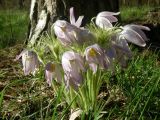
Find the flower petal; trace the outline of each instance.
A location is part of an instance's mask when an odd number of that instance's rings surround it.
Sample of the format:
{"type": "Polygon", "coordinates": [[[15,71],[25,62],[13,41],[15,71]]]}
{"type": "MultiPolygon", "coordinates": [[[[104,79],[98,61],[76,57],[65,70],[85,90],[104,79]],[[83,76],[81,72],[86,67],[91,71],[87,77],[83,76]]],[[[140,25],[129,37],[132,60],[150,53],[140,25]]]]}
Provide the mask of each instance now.
{"type": "Polygon", "coordinates": [[[72,6],[70,9],[70,23],[74,25],[75,23],[74,8],[72,6]]]}
{"type": "Polygon", "coordinates": [[[72,114],[70,116],[69,120],[74,120],[78,117],[80,116],[80,115],[83,111],[79,109],[75,110],[77,111],[72,112],[72,114]]]}
{"type": "Polygon", "coordinates": [[[53,77],[53,73],[47,70],[45,72],[45,77],[47,81],[47,82],[49,85],[50,87],[51,85],[51,84],[53,77]]]}
{"type": "Polygon", "coordinates": [[[148,31],[151,30],[148,27],[142,26],[141,25],[139,26],[139,25],[126,25],[126,26],[124,26],[124,29],[131,29],[137,32],[143,38],[144,41],[148,41],[148,39],[147,36],[145,34],[142,30],[147,30],[148,31]],[[143,29],[141,30],[141,29],[143,29]]]}
{"type": "Polygon", "coordinates": [[[72,51],[68,51],[64,53],[62,57],[62,66],[64,70],[65,74],[65,79],[69,81],[68,83],[66,80],[66,84],[68,84],[73,85],[71,86],[75,88],[77,87],[82,83],[83,79],[82,75],[81,73],[85,70],[83,57],[79,54],[72,51]]]}
{"type": "Polygon", "coordinates": [[[143,39],[138,33],[131,29],[124,29],[121,33],[120,37],[124,37],[127,41],[142,47],[145,47],[146,45],[145,41],[143,39]]]}
{"type": "Polygon", "coordinates": [[[22,56],[27,50],[26,49],[24,50],[18,55],[16,57],[14,60],[15,61],[19,60],[22,56]]]}
{"type": "Polygon", "coordinates": [[[93,63],[89,63],[89,65],[94,74],[97,72],[97,64],[93,63]]]}
{"type": "Polygon", "coordinates": [[[115,12],[103,11],[105,12],[101,12],[97,15],[104,17],[108,16],[119,15],[121,13],[119,12],[115,12]]]}
{"type": "Polygon", "coordinates": [[[112,16],[106,16],[107,19],[112,23],[113,22],[117,22],[118,20],[116,17],[112,16]]]}
{"type": "Polygon", "coordinates": [[[36,53],[32,51],[27,51],[26,49],[26,53],[25,51],[22,55],[22,62],[23,66],[24,74],[27,75],[30,73],[32,73],[34,75],[36,71],[39,66],[39,61],[36,53]]]}
{"type": "Polygon", "coordinates": [[[97,17],[96,20],[96,25],[103,29],[105,29],[113,27],[113,26],[109,20],[103,17],[97,17]]]}
{"type": "Polygon", "coordinates": [[[145,26],[133,24],[129,24],[131,25],[126,25],[123,27],[129,26],[127,27],[131,26],[129,27],[135,27],[142,30],[150,31],[150,28],[145,26]]]}
{"type": "Polygon", "coordinates": [[[61,83],[62,81],[61,67],[57,64],[53,62],[50,62],[46,64],[45,69],[45,77],[47,81],[48,84],[51,85],[51,82],[53,78],[57,80],[57,82],[61,83]]]}
{"type": "Polygon", "coordinates": [[[82,21],[84,17],[85,16],[79,16],[79,17],[75,24],[77,27],[80,27],[82,23],[82,21]]]}

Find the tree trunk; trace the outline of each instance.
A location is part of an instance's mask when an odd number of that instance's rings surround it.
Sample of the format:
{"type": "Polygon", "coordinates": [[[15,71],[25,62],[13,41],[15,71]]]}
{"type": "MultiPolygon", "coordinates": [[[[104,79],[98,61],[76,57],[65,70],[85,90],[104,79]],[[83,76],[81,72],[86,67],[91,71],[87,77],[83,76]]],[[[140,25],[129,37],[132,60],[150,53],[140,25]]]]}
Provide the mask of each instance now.
{"type": "Polygon", "coordinates": [[[30,17],[30,21],[28,33],[28,41],[32,44],[30,45],[34,45],[39,38],[40,36],[45,30],[50,29],[51,25],[58,19],[63,18],[68,18],[69,12],[70,7],[74,7],[74,12],[75,10],[76,15],[84,15],[85,17],[83,21],[83,23],[86,23],[90,21],[92,17],[96,16],[98,12],[105,11],[115,11],[115,12],[119,11],[119,0],[77,0],[31,0],[30,17]]]}

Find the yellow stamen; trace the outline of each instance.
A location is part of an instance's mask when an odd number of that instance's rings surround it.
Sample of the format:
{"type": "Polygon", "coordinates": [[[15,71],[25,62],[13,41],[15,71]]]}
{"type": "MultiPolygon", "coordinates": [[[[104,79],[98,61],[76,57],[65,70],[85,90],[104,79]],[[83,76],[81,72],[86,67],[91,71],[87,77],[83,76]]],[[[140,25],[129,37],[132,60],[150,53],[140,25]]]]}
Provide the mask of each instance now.
{"type": "Polygon", "coordinates": [[[90,56],[93,57],[97,56],[97,53],[94,48],[90,48],[89,53],[90,56]]]}
{"type": "Polygon", "coordinates": [[[61,27],[61,29],[64,33],[66,31],[66,27],[61,27]]]}
{"type": "Polygon", "coordinates": [[[56,68],[55,64],[51,64],[51,65],[50,69],[51,67],[50,71],[53,72],[55,71],[55,66],[56,68]]]}
{"type": "Polygon", "coordinates": [[[71,60],[69,60],[71,64],[74,64],[75,63],[75,59],[71,60]]]}

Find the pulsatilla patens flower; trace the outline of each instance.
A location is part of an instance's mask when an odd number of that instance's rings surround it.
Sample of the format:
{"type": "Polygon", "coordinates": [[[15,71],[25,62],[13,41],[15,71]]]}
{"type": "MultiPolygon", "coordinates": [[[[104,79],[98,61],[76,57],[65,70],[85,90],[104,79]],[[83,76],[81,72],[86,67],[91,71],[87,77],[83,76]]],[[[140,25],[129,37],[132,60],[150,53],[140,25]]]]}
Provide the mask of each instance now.
{"type": "Polygon", "coordinates": [[[71,24],[76,26],[79,27],[81,26],[83,18],[85,17],[83,16],[79,16],[77,22],[75,19],[74,12],[74,8],[72,6],[70,9],[70,22],[71,24]]]}
{"type": "Polygon", "coordinates": [[[97,70],[98,65],[100,68],[107,69],[109,66],[110,62],[106,55],[105,55],[103,50],[102,50],[98,44],[94,44],[94,45],[87,47],[85,51],[85,56],[86,60],[88,63],[90,67],[93,71],[95,74],[97,70]]]}
{"type": "Polygon", "coordinates": [[[82,73],[83,72],[85,71],[84,62],[84,61],[83,57],[79,54],[72,51],[68,51],[64,53],[62,57],[62,65],[65,75],[65,82],[67,86],[67,89],[70,85],[71,86],[75,89],[77,89],[80,84],[81,84],[83,80],[82,73]]]}
{"type": "Polygon", "coordinates": [[[127,66],[127,60],[130,59],[131,59],[132,55],[132,53],[130,49],[126,40],[122,38],[119,38],[119,35],[117,34],[113,36],[112,37],[110,45],[110,48],[106,51],[107,55],[111,60],[112,62],[114,58],[115,59],[120,63],[120,64],[122,68],[128,67],[127,66]]]}
{"type": "Polygon", "coordinates": [[[140,25],[136,25],[132,24],[130,25],[124,25],[126,26],[122,27],[123,31],[121,32],[119,37],[121,38],[122,36],[122,38],[127,40],[127,41],[139,46],[144,47],[146,46],[146,42],[144,42],[148,40],[148,39],[145,34],[142,30],[145,30],[150,31],[150,29],[148,27],[140,25]]]}
{"type": "Polygon", "coordinates": [[[36,74],[34,73],[38,70],[40,62],[39,62],[37,54],[33,51],[25,50],[24,50],[20,53],[21,54],[17,56],[15,60],[17,60],[21,58],[22,57],[23,70],[25,75],[29,75],[31,72],[34,76],[36,74]]]}
{"type": "Polygon", "coordinates": [[[55,80],[58,80],[56,81],[60,83],[62,80],[61,68],[60,65],[57,64],[53,62],[50,62],[46,64],[45,69],[45,77],[47,81],[47,82],[49,85],[50,87],[51,85],[51,83],[54,77],[55,80]]]}
{"type": "Polygon", "coordinates": [[[145,41],[149,40],[148,39],[142,30],[147,30],[147,31],[151,30],[147,27],[145,26],[130,24],[132,25],[127,25],[121,28],[123,29],[120,33],[116,33],[116,34],[112,36],[111,40],[111,44],[110,47],[107,52],[107,56],[110,56],[108,57],[112,59],[114,58],[118,61],[123,68],[127,66],[127,60],[132,58],[132,53],[129,47],[127,42],[129,42],[139,46],[144,47],[146,46],[146,42],[145,41]]]}
{"type": "Polygon", "coordinates": [[[57,20],[54,24],[54,30],[57,37],[62,43],[62,44],[66,45],[70,45],[72,43],[83,43],[85,41],[94,39],[93,38],[93,36],[92,32],[91,34],[89,30],[85,29],[81,29],[77,27],[76,26],[69,23],[63,20],[57,20]]]}
{"type": "Polygon", "coordinates": [[[105,12],[101,12],[97,15],[96,20],[96,25],[103,29],[107,29],[113,27],[112,22],[116,22],[119,20],[115,17],[113,16],[115,15],[119,15],[120,13],[121,12],[114,13],[116,12],[112,12],[104,11],[105,12]]]}

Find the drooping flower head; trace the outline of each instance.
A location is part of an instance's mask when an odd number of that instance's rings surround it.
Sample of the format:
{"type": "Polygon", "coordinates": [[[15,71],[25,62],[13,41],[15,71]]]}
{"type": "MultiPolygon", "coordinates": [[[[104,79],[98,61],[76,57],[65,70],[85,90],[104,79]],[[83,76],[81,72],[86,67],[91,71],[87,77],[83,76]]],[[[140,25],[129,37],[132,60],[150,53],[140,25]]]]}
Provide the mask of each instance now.
{"type": "Polygon", "coordinates": [[[75,27],[69,23],[63,20],[57,20],[54,24],[54,31],[57,37],[62,43],[62,44],[66,45],[71,44],[71,43],[76,41],[75,36],[76,38],[76,32],[75,31],[76,27],[75,27]]]}
{"type": "Polygon", "coordinates": [[[57,37],[62,43],[62,44],[67,45],[71,45],[73,43],[78,43],[80,44],[84,42],[85,41],[92,40],[94,38],[92,33],[89,30],[85,29],[81,29],[77,27],[76,26],[71,24],[66,21],[62,20],[57,20],[54,24],[54,30],[57,37]]]}
{"type": "Polygon", "coordinates": [[[86,60],[88,63],[90,67],[93,71],[95,73],[96,73],[98,65],[101,69],[102,68],[105,69],[109,67],[109,61],[105,54],[104,53],[104,52],[98,44],[94,44],[94,45],[87,47],[85,51],[85,56],[86,60]]]}
{"type": "Polygon", "coordinates": [[[148,27],[140,25],[136,25],[133,24],[129,25],[124,25],[126,26],[122,27],[123,31],[121,32],[119,37],[123,37],[122,38],[127,40],[127,41],[139,46],[144,47],[146,46],[146,42],[144,42],[148,40],[148,39],[145,34],[142,30],[145,30],[150,31],[150,29],[148,27]]]}
{"type": "Polygon", "coordinates": [[[126,40],[120,37],[119,38],[119,34],[115,34],[114,37],[113,35],[111,41],[110,46],[106,52],[108,57],[109,57],[112,62],[114,58],[115,59],[118,61],[122,68],[124,68],[128,65],[127,64],[128,59],[131,59],[132,55],[132,53],[130,49],[126,40]]]}
{"type": "Polygon", "coordinates": [[[62,57],[62,65],[65,75],[65,82],[67,86],[67,89],[70,85],[71,86],[75,89],[77,89],[80,84],[81,84],[83,80],[82,73],[83,72],[85,71],[84,61],[83,57],[79,54],[72,51],[68,51],[64,53],[62,57]]]}
{"type": "Polygon", "coordinates": [[[117,33],[113,36],[112,37],[110,47],[108,50],[107,54],[112,60],[113,58],[117,59],[117,60],[123,68],[127,66],[127,60],[132,58],[132,53],[129,47],[127,42],[129,42],[139,46],[144,47],[146,46],[146,42],[145,41],[149,40],[148,39],[142,30],[147,30],[147,31],[151,30],[147,27],[145,26],[130,24],[132,25],[126,25],[123,27],[122,28],[123,30],[119,33],[117,33]]]}
{"type": "Polygon", "coordinates": [[[115,17],[113,16],[115,15],[119,15],[120,13],[121,12],[114,13],[116,12],[111,12],[106,11],[98,13],[97,17],[96,18],[96,25],[103,29],[113,28],[111,27],[113,27],[112,22],[116,22],[119,20],[115,17]]]}
{"type": "Polygon", "coordinates": [[[20,53],[21,54],[17,56],[15,60],[17,60],[21,58],[22,56],[22,61],[23,67],[24,75],[29,75],[30,73],[34,75],[36,74],[34,73],[38,70],[40,63],[41,62],[39,62],[37,54],[33,51],[28,50],[24,50],[20,53]]]}
{"type": "Polygon", "coordinates": [[[45,77],[47,81],[47,82],[49,85],[50,87],[51,85],[51,81],[52,83],[53,78],[58,82],[60,83],[62,80],[61,68],[60,65],[57,64],[53,62],[50,62],[46,64],[45,69],[45,77]]]}

